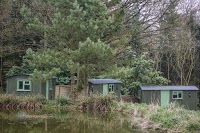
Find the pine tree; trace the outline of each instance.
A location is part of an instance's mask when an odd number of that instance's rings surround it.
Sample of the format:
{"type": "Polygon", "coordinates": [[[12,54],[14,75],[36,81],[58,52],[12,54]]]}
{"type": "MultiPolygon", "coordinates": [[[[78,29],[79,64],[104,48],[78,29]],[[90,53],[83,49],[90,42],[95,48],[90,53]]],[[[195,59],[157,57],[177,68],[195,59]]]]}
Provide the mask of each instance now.
{"type": "Polygon", "coordinates": [[[52,7],[54,14],[48,16],[45,20],[35,13],[28,8],[24,6],[21,11],[28,23],[28,28],[36,32],[41,33],[42,37],[43,49],[35,53],[35,52],[29,50],[26,56],[30,66],[35,68],[33,75],[34,79],[41,77],[40,75],[47,75],[41,78],[50,78],[48,77],[61,72],[65,69],[69,69],[71,73],[71,81],[72,89],[74,86],[74,76],[77,71],[86,69],[87,71],[84,72],[84,79],[87,79],[89,66],[93,69],[97,66],[100,68],[100,66],[104,66],[105,62],[109,59],[110,55],[112,56],[112,50],[102,42],[97,40],[104,40],[107,36],[110,30],[112,29],[113,17],[110,13],[105,3],[100,0],[77,0],[73,1],[69,0],[48,0],[48,2],[52,7]],[[82,43],[79,45],[80,41],[82,43]],[[90,59],[88,63],[88,59],[90,59]],[[76,56],[73,55],[76,54],[76,56]]]}

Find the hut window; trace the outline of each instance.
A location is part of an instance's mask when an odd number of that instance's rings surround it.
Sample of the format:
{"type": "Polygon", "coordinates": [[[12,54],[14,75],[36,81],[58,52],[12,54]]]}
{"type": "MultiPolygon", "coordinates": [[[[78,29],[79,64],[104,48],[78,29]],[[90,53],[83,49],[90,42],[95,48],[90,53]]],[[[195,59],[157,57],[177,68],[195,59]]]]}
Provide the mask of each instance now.
{"type": "Polygon", "coordinates": [[[17,91],[30,91],[31,89],[31,81],[27,80],[18,80],[17,83],[17,91]]]}
{"type": "Polygon", "coordinates": [[[172,99],[183,99],[183,92],[181,91],[173,91],[172,94],[172,99]]]}
{"type": "Polygon", "coordinates": [[[114,92],[114,84],[109,84],[109,89],[108,87],[109,91],[110,92],[114,92]]]}

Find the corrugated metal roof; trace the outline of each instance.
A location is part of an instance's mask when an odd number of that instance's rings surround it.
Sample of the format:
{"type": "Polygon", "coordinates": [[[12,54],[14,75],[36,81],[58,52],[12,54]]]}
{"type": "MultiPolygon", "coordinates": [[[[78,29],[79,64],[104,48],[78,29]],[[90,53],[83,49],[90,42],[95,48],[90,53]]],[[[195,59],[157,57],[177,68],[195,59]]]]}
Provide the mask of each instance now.
{"type": "Polygon", "coordinates": [[[107,84],[112,83],[110,84],[122,83],[118,80],[112,79],[88,79],[88,83],[89,82],[93,84],[107,84]]]}
{"type": "Polygon", "coordinates": [[[141,90],[200,90],[195,86],[140,86],[141,90]]]}

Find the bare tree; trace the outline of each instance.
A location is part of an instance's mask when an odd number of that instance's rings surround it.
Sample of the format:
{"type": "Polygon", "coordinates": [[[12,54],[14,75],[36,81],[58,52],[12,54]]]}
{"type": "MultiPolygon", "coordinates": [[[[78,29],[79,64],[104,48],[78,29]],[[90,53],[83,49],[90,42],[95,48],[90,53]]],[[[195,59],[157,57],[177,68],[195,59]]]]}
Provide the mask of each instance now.
{"type": "Polygon", "coordinates": [[[175,71],[180,79],[180,84],[183,85],[187,85],[189,84],[191,80],[192,72],[193,72],[195,67],[195,63],[197,62],[196,57],[196,43],[195,39],[192,35],[191,31],[187,25],[186,25],[182,20],[181,25],[174,34],[175,40],[173,48],[173,51],[172,51],[174,55],[173,56],[174,60],[173,67],[175,71]]]}

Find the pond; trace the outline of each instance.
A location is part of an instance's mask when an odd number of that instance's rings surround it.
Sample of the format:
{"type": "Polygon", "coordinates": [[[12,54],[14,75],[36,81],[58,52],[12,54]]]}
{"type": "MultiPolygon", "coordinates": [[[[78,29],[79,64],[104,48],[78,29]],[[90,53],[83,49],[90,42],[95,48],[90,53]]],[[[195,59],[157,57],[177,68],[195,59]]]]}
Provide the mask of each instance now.
{"type": "Polygon", "coordinates": [[[106,114],[102,115],[98,114],[84,113],[69,111],[62,112],[60,111],[49,112],[35,111],[1,111],[0,114],[0,133],[55,133],[125,133],[142,132],[142,131],[138,129],[129,122],[129,118],[126,117],[118,114],[106,114]]]}

